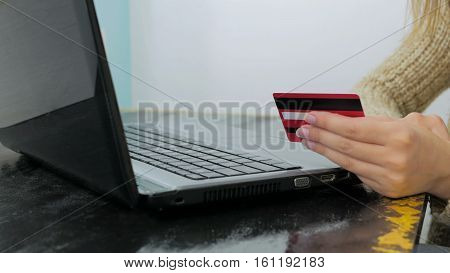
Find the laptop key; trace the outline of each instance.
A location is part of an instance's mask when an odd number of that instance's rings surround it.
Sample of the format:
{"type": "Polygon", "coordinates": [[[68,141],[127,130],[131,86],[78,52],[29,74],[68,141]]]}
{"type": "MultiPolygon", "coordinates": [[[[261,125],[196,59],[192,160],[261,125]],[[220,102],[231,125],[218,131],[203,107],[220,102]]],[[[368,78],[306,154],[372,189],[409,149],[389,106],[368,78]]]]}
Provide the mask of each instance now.
{"type": "Polygon", "coordinates": [[[181,168],[181,169],[190,171],[191,169],[195,169],[197,166],[191,164],[189,165],[183,165],[178,167],[181,168]]]}
{"type": "Polygon", "coordinates": [[[167,162],[167,160],[172,160],[173,158],[166,156],[162,155],[162,156],[157,157],[158,160],[162,162],[167,162]]]}
{"type": "Polygon", "coordinates": [[[249,158],[260,157],[254,154],[246,153],[242,153],[238,154],[238,155],[245,158],[249,158]]]}
{"type": "Polygon", "coordinates": [[[264,164],[256,162],[252,163],[248,163],[244,165],[248,166],[264,171],[275,171],[280,170],[280,168],[264,164]]]}
{"type": "Polygon", "coordinates": [[[165,166],[165,170],[167,170],[171,172],[182,171],[182,170],[176,167],[170,166],[166,167],[165,166]]]}
{"type": "Polygon", "coordinates": [[[261,173],[261,171],[257,169],[252,168],[245,166],[235,166],[237,167],[232,167],[232,169],[242,172],[246,174],[250,174],[261,173]]]}
{"type": "Polygon", "coordinates": [[[170,151],[168,151],[163,154],[165,155],[175,157],[177,157],[177,159],[180,154],[176,152],[170,151]]]}
{"type": "Polygon", "coordinates": [[[302,167],[301,166],[297,166],[289,163],[279,163],[277,164],[273,164],[273,166],[281,168],[287,170],[298,169],[302,169],[302,167]]]}
{"type": "Polygon", "coordinates": [[[157,164],[159,162],[144,160],[146,159],[136,159],[139,161],[147,164],[153,166],[155,166],[159,168],[162,167],[157,164]]]}
{"type": "Polygon", "coordinates": [[[217,151],[216,151],[212,154],[218,157],[223,158],[225,156],[231,155],[228,153],[217,151]]]}
{"type": "Polygon", "coordinates": [[[228,160],[223,159],[220,158],[211,160],[210,161],[217,164],[220,164],[228,162],[228,160]]]}
{"type": "Polygon", "coordinates": [[[222,169],[224,168],[223,166],[214,164],[214,165],[203,166],[203,168],[204,168],[214,171],[218,169],[222,169]]]}
{"type": "Polygon", "coordinates": [[[178,162],[179,160],[175,158],[167,157],[169,158],[164,159],[160,159],[160,161],[171,164],[174,163],[178,162]]]}
{"type": "Polygon", "coordinates": [[[174,148],[174,152],[175,151],[181,154],[185,154],[191,152],[189,151],[191,150],[180,147],[176,147],[178,148],[174,148]]]}
{"type": "Polygon", "coordinates": [[[175,166],[179,168],[183,167],[184,166],[191,166],[193,165],[187,162],[181,161],[174,161],[176,162],[171,162],[170,164],[175,166]]]}
{"type": "Polygon", "coordinates": [[[192,151],[194,152],[190,152],[189,154],[190,156],[199,157],[205,156],[205,154],[200,152],[192,151]]]}
{"type": "Polygon", "coordinates": [[[210,170],[203,168],[197,167],[195,168],[189,170],[189,171],[196,174],[200,174],[206,172],[210,172],[210,170]]]}
{"type": "Polygon", "coordinates": [[[137,154],[139,153],[135,154],[132,153],[132,155],[131,153],[132,157],[138,158],[144,160],[148,160],[149,158],[145,156],[141,155],[143,154],[137,154]]]}
{"type": "Polygon", "coordinates": [[[203,162],[203,160],[199,158],[194,158],[190,159],[182,159],[193,164],[196,164],[198,162],[203,162]]]}
{"type": "Polygon", "coordinates": [[[206,173],[202,173],[201,175],[208,178],[217,178],[224,177],[224,175],[222,174],[217,173],[213,172],[204,172],[206,173]]]}
{"type": "Polygon", "coordinates": [[[241,158],[233,160],[233,162],[246,164],[247,163],[251,163],[255,161],[245,158],[241,158]]]}
{"type": "Polygon", "coordinates": [[[186,176],[186,175],[190,175],[192,173],[182,170],[175,170],[174,172],[179,175],[186,176]]]}
{"type": "Polygon", "coordinates": [[[232,169],[228,169],[224,168],[225,169],[219,169],[215,170],[215,171],[225,175],[228,176],[230,176],[241,175],[242,173],[238,171],[232,169]]]}
{"type": "Polygon", "coordinates": [[[192,148],[192,150],[198,151],[199,152],[206,153],[212,149],[209,149],[205,147],[196,145],[195,145],[192,148]]]}
{"type": "Polygon", "coordinates": [[[229,162],[224,162],[219,164],[225,167],[233,167],[242,165],[240,163],[236,163],[231,161],[227,161],[229,162]]]}
{"type": "Polygon", "coordinates": [[[196,180],[204,179],[204,177],[200,175],[194,174],[188,174],[184,176],[187,176],[185,177],[196,180]]]}
{"type": "Polygon", "coordinates": [[[251,155],[253,156],[248,156],[248,158],[250,158],[256,161],[263,161],[268,159],[268,158],[256,155],[251,155]]]}
{"type": "Polygon", "coordinates": [[[222,157],[221,158],[233,161],[233,160],[240,159],[242,158],[234,155],[227,155],[222,157]]]}
{"type": "Polygon", "coordinates": [[[286,162],[273,159],[269,159],[271,160],[265,160],[264,163],[267,164],[271,165],[286,164],[290,164],[286,162]]]}
{"type": "Polygon", "coordinates": [[[170,166],[166,163],[164,163],[159,161],[149,160],[145,160],[146,163],[159,167],[162,167],[160,168],[168,166],[170,166]]]}
{"type": "Polygon", "coordinates": [[[180,155],[179,158],[185,160],[193,159],[195,157],[193,157],[189,155],[183,154],[184,155],[180,155]]]}
{"type": "Polygon", "coordinates": [[[217,157],[209,155],[202,157],[202,159],[210,161],[212,160],[219,159],[217,157]]]}
{"type": "Polygon", "coordinates": [[[212,166],[216,165],[208,161],[198,161],[200,162],[196,162],[193,164],[200,166],[206,166],[204,167],[208,166],[212,166]]]}

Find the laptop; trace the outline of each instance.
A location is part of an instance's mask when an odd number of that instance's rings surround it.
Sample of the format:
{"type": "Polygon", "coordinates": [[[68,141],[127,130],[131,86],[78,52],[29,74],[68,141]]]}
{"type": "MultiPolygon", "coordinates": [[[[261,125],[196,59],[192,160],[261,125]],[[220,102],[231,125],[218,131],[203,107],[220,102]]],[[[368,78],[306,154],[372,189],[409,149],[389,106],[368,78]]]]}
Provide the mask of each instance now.
{"type": "MultiPolygon", "coordinates": [[[[104,196],[109,196],[130,207],[145,205],[156,208],[164,208],[217,202],[290,191],[297,191],[333,183],[354,183],[348,171],[340,168],[324,158],[304,149],[297,143],[296,149],[255,149],[248,151],[233,146],[209,145],[199,140],[187,137],[182,132],[145,123],[123,124],[96,14],[94,1],[66,0],[27,1],[21,0],[9,0],[0,5],[0,98],[0,142],[5,146],[40,162],[45,166],[104,196]]],[[[237,135],[243,130],[257,140],[264,138],[263,134],[234,127],[237,135]]],[[[227,144],[233,137],[224,132],[218,132],[222,136],[229,136],[217,141],[227,144]]],[[[227,130],[227,126],[219,127],[220,130],[227,130]]]]}

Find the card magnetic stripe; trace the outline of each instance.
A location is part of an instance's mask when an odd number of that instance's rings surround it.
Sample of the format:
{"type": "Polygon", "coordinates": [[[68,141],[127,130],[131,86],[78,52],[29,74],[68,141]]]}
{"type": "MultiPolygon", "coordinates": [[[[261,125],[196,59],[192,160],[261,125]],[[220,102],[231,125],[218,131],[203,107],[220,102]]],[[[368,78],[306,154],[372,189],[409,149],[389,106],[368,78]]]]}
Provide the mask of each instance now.
{"type": "MultiPolygon", "coordinates": [[[[279,112],[284,128],[285,128],[288,139],[293,142],[300,142],[302,138],[300,138],[295,134],[298,128],[308,123],[303,119],[308,111],[293,111],[287,112],[281,108],[279,112]]],[[[329,111],[334,113],[339,114],[350,117],[364,117],[364,111],[329,111]]]]}
{"type": "Polygon", "coordinates": [[[292,110],[315,111],[331,111],[335,110],[358,111],[363,111],[361,103],[359,99],[341,99],[332,98],[334,99],[324,98],[275,98],[276,107],[280,110],[292,110]]]}
{"type": "MultiPolygon", "coordinates": [[[[295,134],[298,128],[308,123],[305,120],[301,119],[297,120],[293,120],[285,119],[283,114],[288,113],[300,113],[298,112],[281,112],[284,111],[280,109],[280,116],[282,120],[282,123],[284,127],[289,140],[294,142],[298,142],[302,140],[295,134]]],[[[346,116],[353,117],[364,117],[364,112],[362,111],[332,111],[332,112],[346,116]]],[[[301,114],[305,114],[310,111],[306,111],[301,114]]]]}

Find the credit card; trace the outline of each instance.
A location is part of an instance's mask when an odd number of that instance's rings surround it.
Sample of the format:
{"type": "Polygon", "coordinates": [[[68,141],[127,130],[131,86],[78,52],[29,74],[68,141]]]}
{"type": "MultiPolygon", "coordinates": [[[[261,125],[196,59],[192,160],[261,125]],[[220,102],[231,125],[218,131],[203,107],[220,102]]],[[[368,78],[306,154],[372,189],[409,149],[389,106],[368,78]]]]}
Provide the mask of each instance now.
{"type": "Polygon", "coordinates": [[[313,93],[274,93],[273,95],[277,108],[288,138],[292,142],[300,142],[303,140],[296,135],[297,129],[308,123],[304,120],[307,113],[311,111],[324,111],[351,117],[365,117],[364,112],[358,94],[335,94],[313,93]]]}

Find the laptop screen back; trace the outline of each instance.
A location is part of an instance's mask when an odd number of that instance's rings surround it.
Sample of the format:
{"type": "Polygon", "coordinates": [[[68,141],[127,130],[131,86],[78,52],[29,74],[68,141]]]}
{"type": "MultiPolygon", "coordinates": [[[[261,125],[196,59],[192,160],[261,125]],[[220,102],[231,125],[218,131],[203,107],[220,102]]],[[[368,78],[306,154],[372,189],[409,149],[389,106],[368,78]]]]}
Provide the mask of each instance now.
{"type": "Polygon", "coordinates": [[[138,193],[124,135],[118,107],[101,37],[93,1],[89,0],[9,0],[0,2],[0,141],[4,146],[38,160],[47,166],[69,177],[88,188],[106,196],[111,196],[130,206],[134,206],[137,201],[138,193]]]}
{"type": "Polygon", "coordinates": [[[92,33],[85,31],[91,28],[84,1],[76,0],[49,0],[41,1],[19,0],[8,0],[0,4],[0,128],[8,127],[87,99],[94,96],[97,64],[97,59],[94,39],[92,33]]]}

